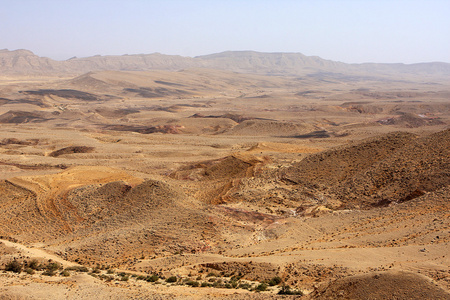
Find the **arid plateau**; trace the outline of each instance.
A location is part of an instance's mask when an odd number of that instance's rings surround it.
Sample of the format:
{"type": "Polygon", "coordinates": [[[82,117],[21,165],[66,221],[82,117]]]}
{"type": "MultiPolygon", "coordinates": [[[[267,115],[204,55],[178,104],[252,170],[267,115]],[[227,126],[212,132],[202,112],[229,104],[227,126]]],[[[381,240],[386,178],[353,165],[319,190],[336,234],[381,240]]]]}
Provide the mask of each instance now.
{"type": "Polygon", "coordinates": [[[0,50],[0,299],[450,299],[450,64],[347,64],[289,53],[228,52],[192,58],[158,54],[76,58],[62,62],[36,56],[27,50],[0,50]]]}

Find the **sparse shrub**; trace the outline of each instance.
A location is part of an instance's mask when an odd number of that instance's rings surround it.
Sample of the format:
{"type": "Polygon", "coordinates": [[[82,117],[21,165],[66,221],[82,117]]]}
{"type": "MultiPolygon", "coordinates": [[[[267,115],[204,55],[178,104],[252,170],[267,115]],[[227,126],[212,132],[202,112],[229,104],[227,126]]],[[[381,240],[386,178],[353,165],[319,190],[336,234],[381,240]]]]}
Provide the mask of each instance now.
{"type": "Polygon", "coordinates": [[[60,266],[58,263],[54,262],[48,262],[48,263],[45,267],[46,270],[55,272],[57,270],[61,267],[60,266]]]}
{"type": "Polygon", "coordinates": [[[258,285],[255,289],[257,291],[266,291],[268,286],[266,283],[262,283],[258,285]]]}
{"type": "Polygon", "coordinates": [[[129,276],[127,275],[123,276],[120,278],[120,281],[128,281],[129,280],[129,276]]]}
{"type": "Polygon", "coordinates": [[[7,271],[11,271],[15,273],[20,273],[22,270],[22,264],[17,261],[18,260],[14,260],[10,262],[5,266],[5,270],[7,271]]]}
{"type": "Polygon", "coordinates": [[[62,276],[66,277],[70,276],[70,272],[66,270],[64,270],[59,274],[62,276]]]}
{"type": "Polygon", "coordinates": [[[39,270],[39,262],[35,259],[31,260],[28,264],[28,267],[33,270],[39,270]]]}
{"type": "Polygon", "coordinates": [[[101,270],[98,268],[96,268],[92,270],[92,273],[97,274],[101,273],[101,270]]]}
{"type": "Polygon", "coordinates": [[[153,274],[154,275],[148,276],[146,277],[146,281],[149,282],[154,282],[158,281],[159,277],[157,275],[153,274]]]}
{"type": "Polygon", "coordinates": [[[251,284],[247,283],[242,283],[240,284],[239,284],[238,288],[250,290],[248,289],[251,289],[251,284]]]}
{"type": "Polygon", "coordinates": [[[171,283],[177,282],[177,277],[175,276],[171,276],[167,278],[166,281],[166,282],[171,283]]]}
{"type": "Polygon", "coordinates": [[[146,276],[140,275],[136,277],[136,280],[146,280],[146,276]]]}
{"type": "Polygon", "coordinates": [[[73,266],[65,268],[66,271],[70,271],[83,272],[87,272],[89,271],[87,267],[83,266],[73,266]]]}
{"type": "Polygon", "coordinates": [[[206,282],[202,282],[200,286],[201,287],[211,287],[209,286],[211,285],[206,282]]]}
{"type": "Polygon", "coordinates": [[[198,275],[196,278],[196,280],[201,280],[202,279],[201,275],[198,275]]]}
{"type": "Polygon", "coordinates": [[[110,268],[110,269],[107,270],[107,274],[114,274],[115,272],[115,270],[110,268]]]}
{"type": "Polygon", "coordinates": [[[29,267],[25,269],[25,272],[30,275],[31,275],[35,274],[35,270],[31,268],[29,268],[29,267]]]}
{"type": "Polygon", "coordinates": [[[110,276],[102,274],[101,274],[97,276],[99,277],[98,278],[102,280],[108,281],[109,278],[110,280],[110,276]]]}
{"type": "Polygon", "coordinates": [[[88,272],[88,268],[84,266],[80,266],[75,269],[79,272],[88,272]]]}
{"type": "Polygon", "coordinates": [[[47,276],[52,276],[56,275],[56,272],[52,270],[45,270],[42,274],[42,275],[47,276]]]}
{"type": "Polygon", "coordinates": [[[226,283],[224,286],[225,288],[230,289],[232,288],[232,285],[230,283],[226,283]]]}
{"type": "Polygon", "coordinates": [[[103,280],[104,280],[108,282],[112,281],[114,278],[113,276],[105,275],[106,274],[94,275],[96,274],[91,273],[89,274],[93,274],[91,275],[95,277],[96,276],[100,279],[103,280]]]}
{"type": "Polygon", "coordinates": [[[303,295],[303,292],[298,290],[291,290],[290,286],[288,285],[283,285],[281,289],[278,293],[278,294],[283,295],[303,295]]]}
{"type": "Polygon", "coordinates": [[[189,280],[186,282],[186,286],[187,285],[194,287],[198,287],[200,285],[198,281],[189,280]]]}
{"type": "Polygon", "coordinates": [[[276,276],[277,277],[274,277],[268,282],[269,286],[274,286],[279,284],[283,281],[282,280],[280,277],[276,276]]]}
{"type": "Polygon", "coordinates": [[[232,287],[233,288],[237,288],[238,286],[238,282],[233,280],[233,281],[230,282],[230,283],[232,287]]]}
{"type": "Polygon", "coordinates": [[[205,276],[208,277],[219,277],[220,275],[216,273],[212,272],[210,272],[205,276]]]}

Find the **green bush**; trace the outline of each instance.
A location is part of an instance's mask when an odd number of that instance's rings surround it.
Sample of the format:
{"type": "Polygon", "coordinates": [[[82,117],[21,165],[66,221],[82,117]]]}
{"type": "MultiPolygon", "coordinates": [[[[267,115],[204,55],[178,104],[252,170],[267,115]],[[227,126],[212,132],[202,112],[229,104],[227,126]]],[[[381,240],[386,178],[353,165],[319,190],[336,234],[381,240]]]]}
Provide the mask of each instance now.
{"type": "Polygon", "coordinates": [[[22,264],[17,261],[18,260],[14,260],[10,262],[5,266],[5,270],[7,271],[11,271],[15,273],[20,273],[22,270],[22,264]]]}
{"type": "Polygon", "coordinates": [[[205,276],[208,277],[219,277],[220,275],[216,273],[212,272],[210,272],[205,276]]]}
{"type": "Polygon", "coordinates": [[[66,271],[70,271],[83,272],[87,272],[89,271],[87,267],[83,266],[73,266],[65,268],[66,271]]]}
{"type": "Polygon", "coordinates": [[[51,270],[45,270],[42,274],[42,275],[47,276],[52,276],[56,275],[56,272],[51,270]]]}
{"type": "Polygon", "coordinates": [[[167,278],[166,281],[166,282],[171,283],[177,282],[177,277],[175,276],[171,276],[167,278]]]}
{"type": "Polygon", "coordinates": [[[28,267],[31,269],[35,270],[39,270],[39,262],[35,259],[32,260],[28,263],[28,267]]]}
{"type": "Polygon", "coordinates": [[[110,269],[107,270],[107,274],[114,274],[115,272],[115,270],[110,268],[110,269]]]}
{"type": "Polygon", "coordinates": [[[149,282],[154,282],[158,281],[159,277],[157,275],[153,274],[154,275],[148,276],[146,277],[146,281],[149,282]]]}
{"type": "Polygon", "coordinates": [[[189,280],[186,282],[186,286],[187,285],[194,287],[198,287],[200,285],[198,281],[189,280]]]}
{"type": "Polygon", "coordinates": [[[266,291],[268,286],[266,283],[262,283],[258,285],[255,289],[257,291],[266,291]]]}
{"type": "Polygon", "coordinates": [[[128,281],[129,280],[129,276],[127,275],[123,276],[120,278],[120,281],[128,281]]]}
{"type": "Polygon", "coordinates": [[[251,284],[247,283],[242,283],[238,285],[238,288],[245,289],[249,290],[251,288],[251,284]]]}
{"type": "Polygon", "coordinates": [[[201,287],[210,287],[211,285],[206,282],[202,282],[200,286],[201,287]]]}
{"type": "Polygon", "coordinates": [[[278,293],[278,294],[283,295],[303,295],[303,292],[301,291],[295,290],[291,290],[290,286],[288,285],[283,285],[281,289],[278,293]]]}
{"type": "Polygon", "coordinates": [[[66,277],[70,276],[70,272],[66,270],[65,270],[61,272],[60,275],[66,277]]]}
{"type": "Polygon", "coordinates": [[[269,286],[274,286],[279,284],[283,281],[282,280],[280,277],[276,276],[277,277],[274,277],[268,282],[269,286]]]}
{"type": "Polygon", "coordinates": [[[45,267],[45,269],[49,271],[53,271],[53,272],[59,269],[60,267],[60,265],[58,263],[54,262],[48,262],[48,263],[45,267]]]}
{"type": "Polygon", "coordinates": [[[33,270],[33,269],[28,267],[28,268],[25,269],[25,272],[30,275],[31,275],[35,274],[35,270],[33,270]]]}
{"type": "Polygon", "coordinates": [[[103,274],[102,274],[98,275],[98,277],[99,279],[104,280],[108,282],[112,281],[115,278],[112,276],[107,275],[103,274]]]}

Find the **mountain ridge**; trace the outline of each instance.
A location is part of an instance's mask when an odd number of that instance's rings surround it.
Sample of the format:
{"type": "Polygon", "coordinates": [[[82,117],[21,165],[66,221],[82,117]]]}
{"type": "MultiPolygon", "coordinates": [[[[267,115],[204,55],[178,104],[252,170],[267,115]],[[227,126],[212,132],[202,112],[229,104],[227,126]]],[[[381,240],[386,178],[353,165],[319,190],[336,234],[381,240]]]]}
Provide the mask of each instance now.
{"type": "Polygon", "coordinates": [[[450,76],[450,63],[436,62],[408,64],[398,63],[393,64],[381,63],[373,63],[351,64],[324,59],[317,56],[307,56],[300,53],[284,52],[277,52],[269,53],[253,51],[228,51],[193,57],[188,57],[177,55],[167,55],[159,53],[145,54],[94,56],[80,58],[74,57],[60,62],[46,57],[41,57],[28,50],[22,49],[10,51],[3,48],[0,52],[0,72],[5,75],[30,75],[81,74],[93,71],[109,70],[126,71],[168,70],[175,71],[192,68],[206,68],[224,70],[242,73],[249,73],[267,75],[305,76],[311,74],[319,74],[324,72],[348,75],[364,75],[368,74],[387,77],[398,76],[446,77],[450,76]]]}

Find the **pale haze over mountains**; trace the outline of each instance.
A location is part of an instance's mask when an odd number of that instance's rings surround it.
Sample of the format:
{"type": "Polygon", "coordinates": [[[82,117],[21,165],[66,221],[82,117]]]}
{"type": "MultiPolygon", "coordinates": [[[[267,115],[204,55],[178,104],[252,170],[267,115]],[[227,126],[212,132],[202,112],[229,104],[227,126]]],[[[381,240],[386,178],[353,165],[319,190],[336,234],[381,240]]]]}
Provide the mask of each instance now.
{"type": "Polygon", "coordinates": [[[43,0],[39,1],[1,0],[2,8],[0,12],[0,28],[8,29],[1,32],[0,49],[28,49],[40,56],[63,60],[73,57],[87,57],[97,55],[116,55],[142,53],[160,53],[193,57],[230,50],[252,50],[262,52],[288,52],[319,56],[327,59],[349,63],[391,63],[450,62],[450,2],[446,0],[370,1],[338,0],[305,1],[279,0],[214,1],[198,0],[144,1],[140,0],[118,1],[94,0],[64,1],[43,0]]]}
{"type": "Polygon", "coordinates": [[[4,48],[0,53],[0,71],[4,74],[39,75],[47,74],[80,74],[92,71],[106,70],[127,71],[167,70],[174,71],[192,68],[200,68],[217,69],[243,73],[248,73],[270,75],[290,75],[297,76],[301,75],[334,77],[347,75],[394,76],[407,76],[422,75],[436,77],[445,77],[450,75],[450,64],[440,62],[409,64],[387,64],[377,63],[349,64],[323,59],[317,56],[306,56],[300,53],[264,53],[252,51],[231,51],[195,57],[186,57],[175,55],[166,55],[158,53],[114,56],[96,56],[80,58],[74,57],[64,61],[59,61],[44,57],[40,57],[28,50],[18,50],[10,51],[4,48]]]}

